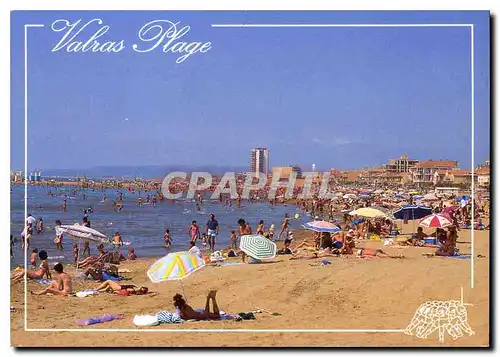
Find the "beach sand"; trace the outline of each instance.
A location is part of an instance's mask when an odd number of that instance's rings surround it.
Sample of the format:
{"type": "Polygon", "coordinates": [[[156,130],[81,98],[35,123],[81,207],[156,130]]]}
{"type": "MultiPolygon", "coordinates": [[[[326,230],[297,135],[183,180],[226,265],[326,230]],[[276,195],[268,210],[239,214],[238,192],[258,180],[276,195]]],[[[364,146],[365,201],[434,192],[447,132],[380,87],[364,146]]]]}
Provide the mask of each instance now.
{"type": "MultiPolygon", "coordinates": [[[[130,283],[147,286],[157,294],[153,296],[114,296],[104,293],[98,296],[82,298],[75,297],[27,296],[27,328],[32,329],[76,329],[70,332],[37,332],[24,330],[24,283],[12,284],[11,304],[16,310],[11,313],[11,344],[16,347],[55,346],[111,346],[156,347],[171,346],[202,347],[290,346],[489,346],[489,272],[490,266],[489,231],[475,231],[475,253],[486,257],[474,259],[474,290],[470,284],[471,261],[453,258],[425,257],[421,253],[434,252],[432,248],[405,247],[401,248],[383,246],[378,242],[363,242],[358,246],[382,248],[391,255],[403,254],[406,259],[361,259],[353,257],[328,258],[333,264],[325,266],[310,266],[319,260],[303,261],[290,261],[288,256],[277,256],[276,263],[221,267],[208,266],[183,280],[152,284],[144,273],[155,259],[145,259],[124,263],[119,267],[132,271],[123,275],[131,278],[130,283]],[[155,313],[162,310],[173,311],[172,296],[178,292],[183,293],[193,308],[204,307],[206,294],[211,289],[218,289],[217,299],[221,310],[231,313],[248,312],[258,308],[282,314],[275,317],[267,313],[256,313],[256,320],[236,321],[187,322],[183,324],[141,328],[143,332],[125,331],[99,331],[99,329],[136,329],[132,322],[134,315],[155,313]],[[464,290],[464,302],[468,303],[468,321],[475,334],[454,340],[446,333],[445,343],[439,343],[436,331],[426,339],[420,339],[403,333],[420,305],[431,300],[460,300],[461,286],[464,290]],[[182,329],[243,329],[248,330],[321,329],[402,330],[394,332],[171,332],[182,329]],[[86,327],[77,326],[76,320],[101,315],[105,313],[126,314],[124,319],[86,327]]],[[[463,254],[470,252],[470,231],[460,231],[458,247],[463,254]]],[[[98,283],[74,281],[74,291],[95,287],[98,283]]],[[[28,290],[40,290],[43,286],[29,281],[28,290]]],[[[297,243],[310,232],[295,232],[297,243]]]]}

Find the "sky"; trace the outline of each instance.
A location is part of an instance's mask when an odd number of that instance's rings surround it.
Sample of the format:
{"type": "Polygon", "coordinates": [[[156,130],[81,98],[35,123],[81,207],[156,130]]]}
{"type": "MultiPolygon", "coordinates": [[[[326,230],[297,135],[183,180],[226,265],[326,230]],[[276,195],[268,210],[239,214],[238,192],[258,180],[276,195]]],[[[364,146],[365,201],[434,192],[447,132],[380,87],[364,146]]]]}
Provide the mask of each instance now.
{"type": "MultiPolygon", "coordinates": [[[[471,23],[475,25],[475,165],[489,159],[490,146],[489,17],[488,12],[109,12],[13,12],[11,26],[11,169],[24,169],[24,25],[28,23],[44,24],[44,28],[30,28],[28,34],[28,169],[78,169],[97,166],[193,165],[248,166],[251,147],[269,147],[271,166],[299,165],[306,169],[315,162],[317,169],[375,167],[404,154],[416,159],[454,159],[465,169],[471,168],[471,78],[470,29],[466,27],[372,28],[212,28],[211,24],[259,23],[263,24],[434,23],[471,23]],[[51,26],[58,19],[86,22],[99,17],[111,29],[97,41],[124,41],[125,48],[119,53],[69,53],[64,50],[51,51],[64,33],[52,31],[51,26]],[[141,27],[152,20],[169,20],[191,28],[178,42],[211,42],[210,51],[194,54],[181,63],[176,63],[179,54],[163,53],[160,47],[148,53],[136,53],[131,46],[150,47],[151,43],[140,41],[138,34],[141,27]]],[[[87,41],[100,26],[90,25],[75,37],[75,41],[87,41]]]]}

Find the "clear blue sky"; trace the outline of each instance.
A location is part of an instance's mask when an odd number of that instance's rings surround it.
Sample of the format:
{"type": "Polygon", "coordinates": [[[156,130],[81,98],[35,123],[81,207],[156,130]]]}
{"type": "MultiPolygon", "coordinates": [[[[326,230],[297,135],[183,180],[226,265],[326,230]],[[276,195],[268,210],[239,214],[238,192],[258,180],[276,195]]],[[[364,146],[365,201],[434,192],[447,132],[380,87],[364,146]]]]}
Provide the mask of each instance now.
{"type": "MultiPolygon", "coordinates": [[[[29,30],[29,135],[28,140],[29,168],[82,168],[104,165],[248,165],[251,147],[264,146],[270,149],[271,165],[277,166],[296,163],[305,166],[315,163],[319,169],[372,167],[404,153],[418,159],[445,158],[458,160],[462,168],[471,168],[470,28],[210,28],[215,23],[475,23],[475,87],[476,91],[475,134],[475,159],[477,164],[489,158],[490,130],[489,14],[485,12],[280,12],[16,12],[12,14],[11,168],[24,168],[24,89],[23,24],[40,23],[46,27],[29,30]],[[130,46],[138,42],[137,33],[144,24],[154,19],[165,19],[191,26],[191,30],[184,38],[190,41],[211,41],[212,49],[205,54],[195,54],[179,65],[175,63],[176,56],[158,51],[137,54],[130,46]],[[124,40],[127,48],[119,53],[80,53],[50,52],[62,35],[50,29],[52,22],[60,18],[90,20],[96,16],[112,27],[105,40],[124,40]]],[[[91,32],[83,32],[86,40],[91,32]]]]}

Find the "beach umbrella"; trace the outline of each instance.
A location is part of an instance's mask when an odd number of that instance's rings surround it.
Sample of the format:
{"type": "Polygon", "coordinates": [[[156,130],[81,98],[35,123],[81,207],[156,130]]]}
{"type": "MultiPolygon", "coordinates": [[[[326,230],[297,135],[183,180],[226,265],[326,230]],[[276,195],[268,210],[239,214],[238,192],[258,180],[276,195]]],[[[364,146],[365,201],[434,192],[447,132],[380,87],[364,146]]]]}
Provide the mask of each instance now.
{"type": "Polygon", "coordinates": [[[396,219],[409,220],[413,220],[420,219],[430,214],[432,214],[432,210],[429,208],[423,206],[411,205],[407,205],[409,206],[404,206],[397,210],[393,214],[396,219]]]}
{"type": "Polygon", "coordinates": [[[423,195],[420,195],[412,197],[415,199],[413,200],[421,200],[425,197],[423,195]]]}
{"type": "Polygon", "coordinates": [[[176,252],[174,253],[170,253],[158,260],[151,266],[147,272],[147,275],[152,282],[155,283],[171,280],[180,280],[185,278],[194,272],[206,266],[204,260],[197,256],[188,252],[176,252]]]}
{"type": "Polygon", "coordinates": [[[462,200],[462,199],[466,201],[470,199],[472,197],[470,196],[458,196],[460,197],[456,197],[456,201],[459,202],[463,201],[462,200]]]}
{"type": "Polygon", "coordinates": [[[387,214],[380,210],[375,208],[369,207],[363,207],[350,212],[349,214],[353,216],[355,216],[355,215],[364,217],[368,218],[372,218],[387,217],[387,214]]]}
{"type": "Polygon", "coordinates": [[[318,232],[322,232],[335,233],[341,231],[341,229],[336,225],[332,223],[325,221],[312,221],[314,222],[310,222],[303,225],[304,228],[318,232]]]}
{"type": "Polygon", "coordinates": [[[410,191],[409,190],[408,194],[415,195],[419,194],[419,192],[414,190],[410,191]]]}
{"type": "Polygon", "coordinates": [[[369,199],[371,197],[370,194],[364,193],[360,193],[358,197],[364,199],[369,199]]]}
{"type": "Polygon", "coordinates": [[[432,228],[444,228],[452,225],[453,223],[451,217],[445,214],[432,214],[423,218],[419,221],[419,225],[423,227],[432,228]]]}
{"type": "Polygon", "coordinates": [[[274,258],[276,255],[276,244],[268,239],[262,236],[258,235],[242,235],[240,241],[240,249],[248,255],[256,259],[265,259],[274,258]]]}
{"type": "Polygon", "coordinates": [[[384,191],[380,189],[375,190],[373,193],[376,194],[382,194],[384,191]]]}
{"type": "Polygon", "coordinates": [[[343,196],[344,199],[356,198],[356,195],[351,193],[349,193],[344,195],[343,196]]]}
{"type": "Polygon", "coordinates": [[[109,243],[109,239],[103,234],[91,228],[85,226],[79,225],[63,225],[55,227],[58,232],[67,234],[75,238],[85,240],[96,243],[109,243]]]}

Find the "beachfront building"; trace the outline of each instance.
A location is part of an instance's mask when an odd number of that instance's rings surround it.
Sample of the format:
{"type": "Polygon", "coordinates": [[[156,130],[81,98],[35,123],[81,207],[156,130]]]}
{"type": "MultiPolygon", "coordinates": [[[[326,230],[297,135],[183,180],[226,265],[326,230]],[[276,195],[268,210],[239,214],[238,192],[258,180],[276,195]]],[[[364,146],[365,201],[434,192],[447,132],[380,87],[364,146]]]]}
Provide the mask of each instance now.
{"type": "Polygon", "coordinates": [[[22,171],[18,171],[14,172],[11,172],[11,182],[16,183],[22,183],[24,178],[23,173],[22,171]]]}
{"type": "Polygon", "coordinates": [[[269,150],[266,148],[254,148],[251,150],[250,163],[250,172],[256,173],[263,173],[267,176],[269,173],[269,150]]]}
{"type": "Polygon", "coordinates": [[[490,186],[490,170],[489,161],[487,166],[485,165],[479,168],[474,172],[475,178],[477,178],[477,184],[481,187],[485,187],[485,188],[490,186]]]}
{"type": "Polygon", "coordinates": [[[454,170],[439,170],[435,172],[433,182],[434,185],[455,185],[468,187],[471,183],[472,176],[470,170],[464,170],[456,169],[454,170]]]}
{"type": "Polygon", "coordinates": [[[419,160],[410,159],[405,155],[404,155],[397,159],[395,159],[389,160],[387,164],[384,165],[384,169],[388,172],[394,173],[409,172],[413,168],[419,163],[419,160]]]}
{"type": "Polygon", "coordinates": [[[412,175],[412,179],[413,183],[420,184],[436,184],[436,173],[438,173],[438,178],[440,174],[444,175],[446,171],[457,170],[458,168],[458,162],[450,160],[428,160],[426,161],[420,162],[413,167],[410,171],[412,175]]]}
{"type": "Polygon", "coordinates": [[[274,167],[273,167],[272,171],[273,175],[280,173],[280,180],[288,180],[293,172],[297,173],[296,174],[296,178],[301,178],[302,176],[302,169],[298,166],[293,165],[295,166],[274,167]]]}

